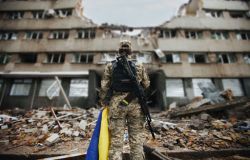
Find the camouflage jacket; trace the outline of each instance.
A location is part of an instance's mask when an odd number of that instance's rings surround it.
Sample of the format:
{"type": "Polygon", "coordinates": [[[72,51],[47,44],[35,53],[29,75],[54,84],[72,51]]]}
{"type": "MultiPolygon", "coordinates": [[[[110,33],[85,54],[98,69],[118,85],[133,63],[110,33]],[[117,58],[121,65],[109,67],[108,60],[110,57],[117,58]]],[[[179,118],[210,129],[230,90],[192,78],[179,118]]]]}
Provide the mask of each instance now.
{"type": "MultiPolygon", "coordinates": [[[[99,96],[101,100],[101,105],[103,106],[107,106],[107,100],[105,97],[109,89],[112,85],[113,75],[113,67],[111,62],[109,62],[106,67],[103,75],[101,81],[101,89],[99,93],[99,96]]],[[[137,61],[136,64],[137,76],[139,83],[143,86],[141,87],[145,88],[145,89],[149,87],[150,83],[150,81],[146,70],[143,66],[142,62],[137,61]]],[[[113,91],[112,96],[117,94],[122,95],[129,94],[125,92],[123,92],[113,91]]],[[[129,61],[133,60],[130,58],[132,57],[128,55],[127,60],[129,61]]]]}

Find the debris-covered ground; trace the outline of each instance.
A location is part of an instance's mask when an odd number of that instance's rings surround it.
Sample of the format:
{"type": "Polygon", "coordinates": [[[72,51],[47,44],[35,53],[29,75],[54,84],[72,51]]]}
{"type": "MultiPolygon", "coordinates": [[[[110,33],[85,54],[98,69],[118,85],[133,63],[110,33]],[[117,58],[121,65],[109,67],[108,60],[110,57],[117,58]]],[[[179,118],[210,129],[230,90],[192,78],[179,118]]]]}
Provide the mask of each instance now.
{"type": "MultiPolygon", "coordinates": [[[[15,154],[19,153],[26,154],[38,153],[41,154],[61,154],[86,153],[91,139],[100,110],[100,109],[91,108],[90,110],[78,109],[69,110],[58,108],[44,107],[39,109],[34,109],[29,111],[21,110],[17,108],[14,110],[5,110],[1,112],[0,149],[0,153],[15,154]]],[[[177,117],[171,118],[170,114],[179,110],[178,109],[173,109],[159,113],[151,113],[152,121],[151,125],[155,130],[155,139],[154,141],[149,130],[145,129],[143,137],[145,142],[154,147],[160,152],[173,151],[204,151],[230,149],[234,148],[243,149],[250,149],[250,120],[247,113],[240,119],[235,118],[225,119],[218,119],[204,112],[183,117],[177,117]]],[[[125,129],[124,142],[124,147],[123,152],[128,154],[130,150],[128,139],[127,129],[125,129]]],[[[249,102],[245,102],[241,107],[249,108],[250,104],[249,102]]]]}

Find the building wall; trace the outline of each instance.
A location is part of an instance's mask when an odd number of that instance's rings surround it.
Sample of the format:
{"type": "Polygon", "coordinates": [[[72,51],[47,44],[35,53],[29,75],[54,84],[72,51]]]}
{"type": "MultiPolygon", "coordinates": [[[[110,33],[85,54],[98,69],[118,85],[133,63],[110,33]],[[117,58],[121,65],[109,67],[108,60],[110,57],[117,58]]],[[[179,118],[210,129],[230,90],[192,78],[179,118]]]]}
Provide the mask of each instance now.
{"type": "Polygon", "coordinates": [[[249,9],[249,8],[246,1],[218,1],[206,0],[202,0],[203,8],[203,9],[218,10],[224,10],[241,11],[248,11],[249,9]]]}
{"type": "Polygon", "coordinates": [[[0,10],[3,11],[25,11],[36,10],[53,9],[62,9],[75,8],[76,4],[77,4],[78,0],[68,0],[50,1],[36,1],[32,0],[22,1],[13,1],[7,0],[9,1],[2,2],[0,6],[0,10]]]}
{"type": "MultiPolygon", "coordinates": [[[[236,32],[241,31],[246,32],[250,32],[250,20],[242,18],[232,19],[229,13],[236,11],[244,13],[249,12],[249,7],[244,1],[227,1],[193,0],[188,3],[186,16],[176,17],[162,25],[155,28],[154,31],[163,30],[175,30],[177,34],[177,38],[169,38],[171,39],[153,37],[149,38],[149,44],[140,47],[136,38],[132,38],[125,36],[122,38],[132,41],[132,49],[134,53],[141,51],[146,52],[150,52],[152,56],[152,63],[145,63],[144,65],[149,74],[151,82],[150,90],[156,90],[155,101],[155,106],[162,110],[167,109],[172,102],[177,102],[177,106],[183,106],[191,102],[194,97],[192,78],[210,78],[219,91],[224,91],[222,80],[224,78],[235,78],[240,79],[244,88],[245,95],[249,97],[250,85],[249,87],[250,69],[250,64],[244,63],[243,54],[250,52],[250,40],[237,40],[236,36],[236,32]],[[173,97],[166,95],[166,79],[179,78],[183,80],[185,97],[173,97]],[[161,63],[159,58],[153,51],[158,48],[165,53],[179,53],[181,62],[177,63],[161,63]],[[209,63],[190,63],[188,59],[188,53],[205,53],[209,59],[209,63]],[[236,58],[236,63],[217,63],[216,53],[224,53],[235,54],[236,58]],[[225,40],[217,40],[211,39],[211,31],[225,31],[229,32],[229,39],[225,40]],[[185,31],[203,31],[203,39],[187,39],[185,36],[185,31]],[[210,18],[206,17],[206,11],[219,11],[223,14],[221,18],[210,18]]],[[[120,38],[103,38],[103,33],[105,29],[112,30],[112,26],[105,28],[99,27],[87,20],[83,20],[77,16],[75,6],[78,0],[42,1],[8,1],[0,3],[0,32],[9,31],[17,31],[18,35],[17,40],[0,40],[0,54],[11,54],[11,58],[9,64],[0,64],[0,72],[52,72],[75,71],[89,71],[88,79],[89,83],[88,97],[68,97],[70,102],[73,107],[77,106],[82,108],[93,107],[98,100],[98,93],[95,88],[100,88],[101,75],[103,74],[106,64],[100,64],[103,53],[117,53],[120,38]],[[73,11],[72,16],[63,18],[39,19],[31,19],[32,11],[44,11],[44,9],[69,9],[73,11]],[[73,63],[74,53],[90,53],[94,55],[93,63],[73,63]],[[46,58],[48,53],[66,53],[65,63],[47,63],[46,58]],[[89,30],[96,31],[96,36],[92,39],[80,39],[76,38],[77,30],[89,30]],[[50,39],[51,32],[60,30],[69,31],[69,39],[50,39]],[[24,54],[38,54],[37,62],[31,64],[21,63],[21,55],[24,54]],[[43,31],[43,39],[34,39],[30,40],[24,39],[27,31],[43,31]],[[6,18],[8,11],[25,11],[24,15],[22,19],[14,20],[10,20],[6,18]]],[[[29,108],[33,102],[32,108],[38,108],[42,105],[46,106],[61,107],[66,103],[61,95],[51,100],[45,97],[39,97],[38,95],[41,84],[42,78],[31,77],[33,80],[29,96],[25,97],[15,97],[9,96],[9,93],[13,78],[2,76],[4,80],[1,90],[3,97],[1,104],[0,109],[13,109],[14,107],[29,108]],[[32,103],[33,93],[35,96],[32,103]],[[35,85],[36,89],[34,93],[35,85]]],[[[71,77],[66,78],[62,78],[62,85],[67,96],[69,93],[71,77]]]]}
{"type": "MultiPolygon", "coordinates": [[[[1,103],[0,110],[8,109],[12,109],[16,107],[25,109],[34,108],[39,108],[44,106],[59,107],[63,107],[66,102],[61,92],[60,92],[59,96],[55,96],[52,100],[49,100],[49,98],[39,96],[39,91],[41,86],[42,80],[42,78],[32,78],[32,84],[29,92],[29,96],[10,96],[10,92],[12,85],[12,83],[15,78],[4,78],[4,82],[1,88],[1,95],[4,94],[4,97],[1,103]],[[5,84],[6,86],[5,90],[3,93],[4,87],[5,84]],[[36,84],[36,89],[35,86],[35,82],[36,84]],[[33,101],[33,97],[34,95],[34,99],[33,101]]],[[[94,107],[94,105],[92,106],[88,106],[88,97],[69,97],[70,83],[71,78],[62,78],[61,84],[68,99],[72,107],[76,107],[85,108],[94,107]]],[[[26,77],[21,77],[24,78],[26,77]]]]}

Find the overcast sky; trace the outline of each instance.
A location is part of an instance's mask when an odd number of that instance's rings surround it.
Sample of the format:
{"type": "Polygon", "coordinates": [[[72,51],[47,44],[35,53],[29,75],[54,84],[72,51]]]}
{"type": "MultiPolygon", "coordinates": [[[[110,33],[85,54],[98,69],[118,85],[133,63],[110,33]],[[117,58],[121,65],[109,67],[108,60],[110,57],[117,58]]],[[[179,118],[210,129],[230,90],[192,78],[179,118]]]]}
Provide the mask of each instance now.
{"type": "Polygon", "coordinates": [[[103,23],[123,25],[135,27],[157,26],[162,24],[173,16],[181,5],[188,2],[188,0],[124,0],[126,1],[118,0],[84,0],[84,14],[87,18],[92,19],[93,22],[99,25],[103,23]]]}

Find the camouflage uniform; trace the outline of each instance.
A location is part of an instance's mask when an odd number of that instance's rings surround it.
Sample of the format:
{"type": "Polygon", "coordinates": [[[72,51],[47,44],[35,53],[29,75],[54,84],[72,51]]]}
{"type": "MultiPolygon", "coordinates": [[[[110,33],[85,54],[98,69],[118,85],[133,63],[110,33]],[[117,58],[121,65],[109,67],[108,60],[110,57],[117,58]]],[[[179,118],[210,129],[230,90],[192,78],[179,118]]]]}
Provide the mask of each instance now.
{"type": "MultiPolygon", "coordinates": [[[[127,96],[129,92],[123,92],[113,91],[110,103],[108,107],[109,108],[108,117],[108,123],[110,134],[111,141],[110,142],[109,154],[108,159],[111,160],[122,160],[123,143],[124,135],[124,128],[126,124],[127,119],[128,131],[129,135],[130,155],[130,160],[143,160],[144,155],[143,150],[143,137],[142,137],[145,119],[145,118],[142,112],[137,98],[136,98],[127,106],[121,105],[120,102],[127,96]]],[[[108,90],[112,85],[113,68],[112,63],[108,63],[107,65],[101,81],[101,89],[99,95],[101,102],[102,106],[106,106],[107,102],[105,98],[108,90]]],[[[150,85],[150,82],[146,71],[141,62],[137,61],[136,64],[136,68],[137,76],[138,80],[143,87],[146,88],[150,85]]],[[[131,57],[128,55],[127,59],[131,62],[131,57]]]]}

